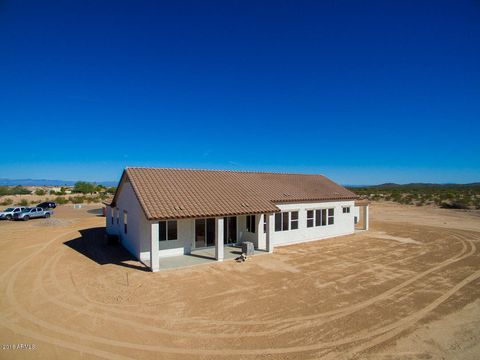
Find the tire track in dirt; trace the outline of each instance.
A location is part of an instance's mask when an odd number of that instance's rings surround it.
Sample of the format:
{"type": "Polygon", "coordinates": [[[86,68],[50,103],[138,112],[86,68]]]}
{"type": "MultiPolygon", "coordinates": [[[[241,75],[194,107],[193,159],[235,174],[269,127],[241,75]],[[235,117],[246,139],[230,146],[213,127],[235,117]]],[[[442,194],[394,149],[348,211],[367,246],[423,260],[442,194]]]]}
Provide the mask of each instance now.
{"type": "MultiPolygon", "coordinates": [[[[373,304],[378,301],[386,299],[405,287],[433,272],[471,255],[476,251],[475,245],[471,243],[472,248],[467,254],[468,246],[467,248],[468,241],[464,241],[465,239],[458,238],[458,234],[453,235],[462,242],[462,249],[459,253],[444,261],[436,266],[416,275],[408,280],[376,296],[354,305],[318,314],[304,315],[305,316],[286,318],[277,320],[237,321],[222,321],[207,319],[180,319],[175,317],[154,315],[135,314],[135,316],[145,319],[152,319],[172,322],[191,323],[195,323],[211,325],[269,325],[288,324],[294,322],[310,320],[314,320],[318,318],[329,317],[334,317],[332,320],[338,319],[340,315],[347,315],[373,304]]],[[[111,309],[107,305],[100,303],[95,303],[100,309],[119,314],[123,314],[131,316],[131,312],[120,310],[122,309],[111,309]]],[[[242,335],[248,334],[248,336],[267,335],[277,331],[273,330],[271,331],[263,332],[242,333],[242,335]]],[[[58,288],[62,288],[51,269],[50,275],[58,288]]],[[[218,335],[218,333],[212,333],[210,336],[218,335]]]]}
{"type": "MultiPolygon", "coordinates": [[[[142,327],[149,330],[177,336],[177,335],[186,336],[192,336],[196,334],[175,331],[169,330],[159,329],[155,327],[146,326],[142,327]]],[[[268,335],[274,333],[278,333],[278,331],[272,330],[274,331],[262,332],[254,332],[250,334],[246,333],[241,333],[240,337],[246,335],[251,336],[268,335]]],[[[95,316],[98,316],[100,315],[97,313],[93,313],[88,310],[78,310],[78,308],[72,306],[68,306],[69,310],[77,311],[95,316]]],[[[123,320],[119,321],[129,325],[138,326],[136,322],[122,319],[123,320]]],[[[64,306],[67,304],[64,304],[55,299],[52,300],[60,306],[64,306]]],[[[55,264],[61,257],[61,254],[57,254],[56,258],[53,260],[55,264]]],[[[285,331],[292,331],[296,329],[296,327],[291,327],[285,331]]],[[[119,320],[109,316],[105,317],[113,320],[119,320]]],[[[476,252],[473,247],[469,253],[476,252]]],[[[349,314],[339,314],[340,317],[342,317],[349,314]]],[[[215,336],[215,334],[207,334],[206,336],[215,336]]],[[[458,254],[452,258],[453,259],[457,258],[458,254]]],[[[43,275],[44,267],[40,275],[43,275]]],[[[430,272],[435,269],[431,269],[427,272],[430,272]]],[[[232,335],[228,335],[225,337],[229,337],[232,335]]],[[[319,325],[317,324],[311,324],[314,325],[319,325]]],[[[330,321],[334,319],[329,319],[330,321]]],[[[412,282],[411,280],[408,282],[412,282]]],[[[101,316],[105,316],[102,314],[101,316]]]]}
{"type": "MultiPolygon", "coordinates": [[[[179,354],[197,354],[222,356],[235,355],[251,355],[274,354],[279,354],[310,351],[339,346],[373,337],[392,330],[403,331],[403,326],[409,326],[426,315],[462,288],[472,282],[480,278],[480,269],[460,282],[434,301],[422,309],[400,320],[376,330],[367,332],[366,334],[356,335],[347,339],[310,345],[289,347],[285,348],[251,349],[196,349],[188,350],[155,345],[144,345],[105,339],[95,336],[84,335],[84,334],[63,329],[58,329],[62,334],[74,336],[86,340],[116,346],[139,350],[156,351],[160,351],[179,354]]],[[[37,319],[33,319],[36,324],[51,329],[58,328],[37,319]]],[[[372,341],[371,344],[365,344],[366,348],[376,345],[376,341],[372,341]]],[[[365,350],[361,348],[354,353],[365,350]]]]}
{"type": "MultiPolygon", "coordinates": [[[[201,349],[199,350],[208,355],[224,355],[226,351],[229,354],[234,354],[245,355],[246,351],[250,355],[255,355],[267,353],[280,353],[317,350],[326,347],[337,346],[341,343],[335,342],[315,344],[302,347],[292,347],[280,349],[264,349],[234,350],[230,349],[218,350],[201,349]]],[[[476,280],[478,276],[477,272],[457,285],[452,289],[441,297],[426,307],[421,311],[408,316],[406,319],[415,318],[411,316],[418,316],[417,313],[420,313],[420,316],[424,313],[432,310],[455,292],[470,282],[476,280]],[[437,304],[437,305],[432,307],[432,304],[437,304]]],[[[167,347],[148,346],[131,344],[136,349],[149,349],[149,351],[162,351],[171,352],[173,349],[175,353],[187,354],[183,349],[179,352],[177,348],[172,349],[167,347]]],[[[389,331],[396,328],[393,324],[399,324],[397,327],[401,325],[405,320],[400,320],[400,321],[375,331],[374,335],[370,331],[367,335],[369,339],[372,336],[382,334],[382,331],[389,331]]],[[[9,284],[8,289],[11,291],[16,278],[21,268],[17,268],[17,269],[12,280],[9,284]]],[[[363,337],[356,336],[349,339],[348,343],[357,341],[363,337]]],[[[466,257],[465,255],[455,261],[456,256],[451,258],[449,263],[455,262],[466,257]]],[[[475,253],[476,248],[472,241],[471,243],[472,247],[469,253],[475,253]]],[[[9,300],[12,300],[16,301],[14,294],[9,292],[9,296],[13,294],[13,298],[9,297],[9,300]]],[[[196,354],[198,353],[199,349],[191,350],[196,354]]],[[[78,336],[78,333],[74,332],[74,336],[78,336]]],[[[95,337],[97,340],[103,338],[95,337]]],[[[347,339],[343,339],[344,344],[347,339]]],[[[27,261],[22,264],[26,265],[27,261]]],[[[428,271],[431,272],[432,268],[428,271]]],[[[440,265],[445,263],[444,261],[440,265]]]]}

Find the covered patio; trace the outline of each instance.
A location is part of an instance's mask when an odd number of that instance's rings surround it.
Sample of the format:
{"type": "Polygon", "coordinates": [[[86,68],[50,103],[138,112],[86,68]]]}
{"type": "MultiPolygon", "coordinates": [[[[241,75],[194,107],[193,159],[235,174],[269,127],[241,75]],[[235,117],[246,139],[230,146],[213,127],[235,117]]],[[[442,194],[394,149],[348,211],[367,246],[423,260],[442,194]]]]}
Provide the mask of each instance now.
{"type": "Polygon", "coordinates": [[[248,241],[254,244],[256,253],[267,253],[273,251],[271,236],[274,230],[274,213],[261,214],[252,214],[248,214],[228,217],[196,218],[184,220],[179,226],[180,230],[184,229],[185,236],[178,246],[177,250],[181,250],[184,254],[174,254],[162,252],[168,256],[159,256],[163,250],[159,248],[159,222],[150,223],[151,229],[149,243],[149,259],[141,259],[152,271],[195,265],[213,261],[222,261],[237,258],[242,254],[241,243],[248,241]],[[234,220],[232,224],[229,220],[234,220]]]}
{"type": "MultiPolygon", "coordinates": [[[[159,270],[164,270],[188,267],[210,263],[218,261],[215,256],[215,248],[204,248],[200,249],[192,250],[190,254],[161,258],[159,265],[159,270]]],[[[232,260],[239,257],[242,252],[241,246],[231,245],[226,245],[224,248],[224,260],[232,260]]],[[[268,253],[268,251],[256,249],[254,256],[268,253]]],[[[151,267],[150,261],[143,261],[147,267],[151,267]]]]}

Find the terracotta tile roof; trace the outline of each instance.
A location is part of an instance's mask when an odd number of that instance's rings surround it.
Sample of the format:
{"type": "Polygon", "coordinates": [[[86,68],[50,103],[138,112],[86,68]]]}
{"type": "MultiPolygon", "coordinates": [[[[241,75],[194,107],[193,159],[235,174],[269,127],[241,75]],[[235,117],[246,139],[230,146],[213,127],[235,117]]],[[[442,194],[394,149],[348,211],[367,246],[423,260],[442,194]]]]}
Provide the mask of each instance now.
{"type": "MultiPolygon", "coordinates": [[[[211,170],[169,169],[145,168],[126,168],[120,183],[124,180],[130,182],[139,201],[148,219],[153,220],[178,218],[209,217],[274,212],[280,211],[275,203],[353,199],[358,198],[355,194],[321,175],[251,172],[211,170]]],[[[113,201],[114,206],[117,193],[113,201]]]]}

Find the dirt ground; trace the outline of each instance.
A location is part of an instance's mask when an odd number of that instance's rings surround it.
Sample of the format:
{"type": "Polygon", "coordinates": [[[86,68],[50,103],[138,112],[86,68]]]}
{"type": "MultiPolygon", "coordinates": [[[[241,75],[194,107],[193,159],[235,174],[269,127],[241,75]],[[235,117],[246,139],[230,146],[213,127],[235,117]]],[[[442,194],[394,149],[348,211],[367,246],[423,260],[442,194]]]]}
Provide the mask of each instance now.
{"type": "Polygon", "coordinates": [[[0,221],[0,359],[210,359],[214,358],[263,359],[480,359],[480,250],[480,213],[388,204],[371,204],[370,231],[332,239],[276,248],[274,254],[254,257],[243,263],[229,261],[155,273],[150,273],[118,246],[106,245],[102,239],[104,219],[91,211],[99,206],[90,205],[74,210],[71,205],[58,208],[53,218],[18,222],[0,221]]]}

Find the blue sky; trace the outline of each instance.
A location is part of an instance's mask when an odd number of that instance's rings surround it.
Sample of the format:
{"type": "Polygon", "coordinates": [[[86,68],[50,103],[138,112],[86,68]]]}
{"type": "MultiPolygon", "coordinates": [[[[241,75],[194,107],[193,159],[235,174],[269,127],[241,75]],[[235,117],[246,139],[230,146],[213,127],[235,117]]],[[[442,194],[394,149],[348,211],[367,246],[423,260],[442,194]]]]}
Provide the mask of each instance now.
{"type": "Polygon", "coordinates": [[[322,173],[344,184],[368,184],[386,182],[471,182],[480,180],[480,1],[472,1],[196,1],[0,1],[0,118],[4,150],[0,162],[0,177],[102,180],[116,180],[125,166],[185,167],[322,173]]]}

